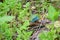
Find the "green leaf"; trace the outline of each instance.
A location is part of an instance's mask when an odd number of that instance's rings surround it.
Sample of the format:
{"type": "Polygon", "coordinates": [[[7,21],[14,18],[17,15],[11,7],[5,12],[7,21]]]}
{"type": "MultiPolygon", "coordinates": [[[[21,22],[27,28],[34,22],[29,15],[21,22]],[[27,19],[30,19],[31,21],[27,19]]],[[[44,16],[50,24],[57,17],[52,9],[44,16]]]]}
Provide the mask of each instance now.
{"type": "Polygon", "coordinates": [[[5,34],[8,38],[8,36],[12,36],[13,34],[12,28],[7,29],[5,30],[5,34]]]}
{"type": "Polygon", "coordinates": [[[59,16],[59,12],[57,11],[56,10],[51,4],[48,8],[48,18],[53,21],[57,20],[58,16],[59,16]]]}
{"type": "Polygon", "coordinates": [[[39,34],[39,36],[41,40],[46,40],[44,39],[49,40],[55,40],[53,39],[57,37],[58,36],[54,33],[56,33],[56,30],[50,30],[49,32],[45,32],[45,31],[39,34]]]}
{"type": "Polygon", "coordinates": [[[10,21],[15,17],[13,16],[2,16],[4,17],[0,17],[0,22],[6,22],[10,21]]]}
{"type": "Polygon", "coordinates": [[[30,2],[27,2],[26,4],[26,8],[30,6],[30,2]]]}
{"type": "Polygon", "coordinates": [[[27,29],[28,24],[29,26],[29,22],[30,21],[26,20],[21,27],[21,29],[27,29]]]}

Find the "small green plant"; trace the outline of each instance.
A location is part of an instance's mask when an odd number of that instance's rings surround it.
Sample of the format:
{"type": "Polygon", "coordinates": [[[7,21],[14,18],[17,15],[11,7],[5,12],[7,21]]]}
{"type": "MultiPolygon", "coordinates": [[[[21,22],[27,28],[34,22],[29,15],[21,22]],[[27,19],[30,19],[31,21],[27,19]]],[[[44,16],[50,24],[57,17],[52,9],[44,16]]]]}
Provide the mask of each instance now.
{"type": "Polygon", "coordinates": [[[56,33],[56,30],[52,30],[48,32],[42,32],[40,35],[40,40],[53,40],[58,36],[54,33],[56,33]]]}
{"type": "MultiPolygon", "coordinates": [[[[56,34],[57,30],[56,30],[53,22],[54,22],[58,19],[59,13],[54,7],[50,4],[48,8],[48,19],[52,21],[50,22],[53,24],[47,24],[47,26],[46,27],[51,31],[45,32],[44,31],[40,34],[39,35],[40,40],[56,40],[54,39],[59,36],[56,34]]],[[[59,29],[58,28],[58,30],[59,30],[59,29]]]]}
{"type": "Polygon", "coordinates": [[[56,33],[56,29],[54,29],[54,25],[52,24],[48,25],[47,26],[50,31],[45,31],[47,32],[44,31],[41,33],[39,35],[40,40],[55,40],[56,36],[57,38],[58,36],[56,33]]]}
{"type": "MultiPolygon", "coordinates": [[[[12,21],[13,18],[14,20],[14,16],[2,16],[4,17],[0,17],[0,23],[1,21],[0,26],[0,32],[1,33],[0,36],[1,34],[0,39],[1,40],[5,37],[8,38],[11,38],[13,31],[12,33],[12,29],[9,28],[9,24],[6,23],[12,21]],[[3,35],[4,35],[4,36],[3,37],[3,35]]],[[[10,39],[6,39],[8,40],[10,39]]]]}
{"type": "Polygon", "coordinates": [[[51,5],[49,5],[48,10],[48,18],[53,21],[57,20],[59,15],[59,12],[51,5]]]}
{"type": "Polygon", "coordinates": [[[29,13],[28,11],[30,7],[30,2],[28,2],[25,4],[25,8],[22,8],[22,5],[23,3],[21,1],[18,0],[4,0],[4,2],[3,3],[0,2],[0,21],[1,23],[0,23],[0,40],[13,40],[13,39],[16,39],[16,40],[29,40],[29,38],[32,32],[32,31],[29,32],[26,31],[29,28],[27,27],[29,25],[29,20],[28,19],[24,19],[29,16],[29,13]],[[18,15],[18,17],[17,17],[18,20],[22,20],[23,22],[22,24],[19,23],[18,25],[16,26],[17,23],[15,19],[15,16],[18,15]],[[17,27],[19,27],[18,29],[17,27]],[[15,32],[17,32],[16,34],[15,32]],[[7,16],[10,15],[10,16],[7,16]],[[17,35],[17,34],[19,34],[17,35]],[[11,28],[12,27],[12,28],[11,28]],[[17,36],[17,37],[16,37],[17,36]],[[15,38],[14,37],[15,37],[15,38]]]}

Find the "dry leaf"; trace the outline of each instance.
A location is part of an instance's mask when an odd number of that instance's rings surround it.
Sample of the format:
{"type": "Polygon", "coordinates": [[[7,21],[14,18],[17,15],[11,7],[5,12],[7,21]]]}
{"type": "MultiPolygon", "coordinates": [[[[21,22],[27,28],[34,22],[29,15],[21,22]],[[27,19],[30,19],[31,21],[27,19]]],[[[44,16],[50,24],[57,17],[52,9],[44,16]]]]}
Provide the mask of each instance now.
{"type": "Polygon", "coordinates": [[[54,24],[54,27],[58,28],[59,26],[60,28],[60,21],[56,21],[54,24]]]}

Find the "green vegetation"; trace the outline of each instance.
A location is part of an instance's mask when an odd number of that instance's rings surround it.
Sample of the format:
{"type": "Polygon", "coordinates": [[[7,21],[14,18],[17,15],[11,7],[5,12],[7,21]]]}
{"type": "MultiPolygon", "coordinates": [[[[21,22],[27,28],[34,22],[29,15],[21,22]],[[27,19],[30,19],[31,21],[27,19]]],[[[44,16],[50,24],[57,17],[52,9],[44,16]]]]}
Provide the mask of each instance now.
{"type": "MultiPolygon", "coordinates": [[[[59,21],[60,22],[59,16],[60,17],[60,9],[56,5],[55,6],[53,4],[56,4],[54,2],[56,2],[58,5],[60,1],[51,1],[51,2],[50,1],[47,1],[47,0],[43,1],[42,0],[36,0],[36,1],[33,1],[33,0],[32,1],[31,0],[28,3],[27,0],[24,1],[24,0],[3,0],[3,2],[0,2],[0,40],[29,40],[30,39],[31,35],[33,33],[34,30],[31,31],[31,30],[30,31],[28,30],[30,28],[29,25],[30,25],[31,21],[33,21],[33,24],[36,20],[41,20],[41,14],[45,14],[43,15],[46,19],[50,20],[51,23],[50,24],[45,24],[46,28],[48,28],[49,30],[48,32],[46,32],[43,30],[43,32],[39,33],[39,36],[38,36],[40,40],[60,40],[60,34],[59,33],[60,33],[59,29],[60,30],[60,25],[57,24],[60,24],[60,23],[55,23],[56,21],[59,21]],[[32,20],[34,17],[38,16],[36,19],[32,20]],[[46,14],[47,16],[44,16],[46,14]],[[55,24],[57,25],[55,26],[55,24]],[[40,17],[38,18],[38,17],[40,17]],[[35,3],[34,2],[35,2],[35,3]],[[50,3],[49,3],[50,2],[50,3]],[[56,6],[56,7],[55,6],[56,6]],[[58,38],[58,39],[57,38],[58,38]]],[[[34,28],[32,27],[32,28],[34,28]]],[[[43,19],[43,18],[42,18],[43,19]]]]}
{"type": "Polygon", "coordinates": [[[53,21],[58,19],[59,14],[58,10],[57,12],[56,10],[53,6],[49,5],[48,10],[48,15],[49,19],[53,21]]]}

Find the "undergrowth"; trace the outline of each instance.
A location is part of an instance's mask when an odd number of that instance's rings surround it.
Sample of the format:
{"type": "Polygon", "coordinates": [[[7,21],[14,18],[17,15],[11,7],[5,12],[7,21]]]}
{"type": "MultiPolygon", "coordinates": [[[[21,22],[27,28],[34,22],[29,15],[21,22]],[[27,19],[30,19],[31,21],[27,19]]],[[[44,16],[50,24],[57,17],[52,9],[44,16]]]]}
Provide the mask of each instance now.
{"type": "MultiPolygon", "coordinates": [[[[31,10],[33,9],[30,9],[32,4],[30,3],[32,2],[28,2],[24,3],[26,1],[20,0],[4,0],[2,4],[2,2],[0,2],[0,40],[29,40],[30,37],[33,31],[28,31],[26,30],[30,27],[28,27],[32,18],[31,16],[32,14],[31,10]],[[22,1],[23,1],[23,2],[22,3],[22,1]]],[[[60,33],[59,29],[60,31],[60,27],[57,23],[58,26],[54,26],[54,22],[58,20],[59,14],[60,12],[56,10],[54,6],[53,6],[49,3],[47,2],[49,1],[45,2],[47,1],[43,2],[45,1],[42,2],[41,0],[42,6],[43,7],[39,7],[39,0],[35,2],[37,3],[35,5],[38,11],[37,13],[38,17],[42,16],[38,14],[42,13],[40,12],[44,13],[44,9],[47,9],[48,11],[49,12],[45,12],[48,14],[46,18],[52,21],[50,22],[53,24],[47,24],[48,26],[47,27],[50,31],[45,33],[44,30],[40,35],[39,33],[39,38],[42,40],[56,40],[54,39],[58,37],[59,40],[60,40],[59,37],[60,39],[59,31],[60,33]],[[38,4],[38,5],[37,6],[37,4],[38,4]]]]}

